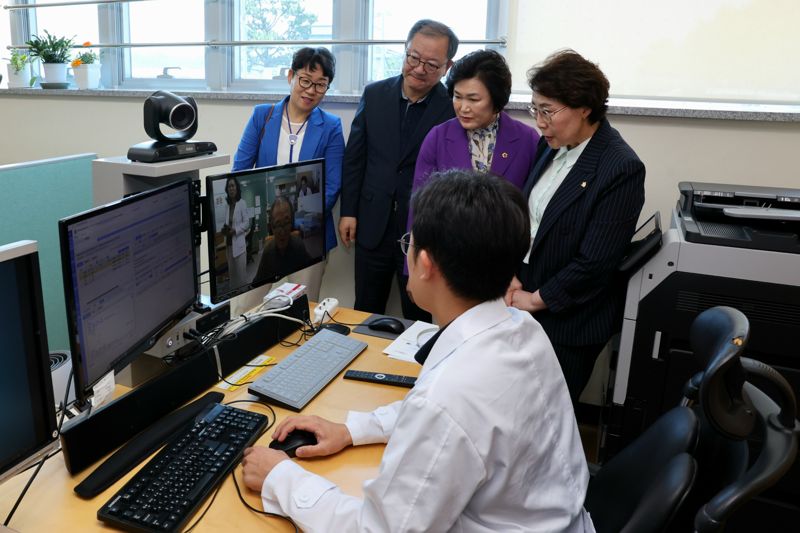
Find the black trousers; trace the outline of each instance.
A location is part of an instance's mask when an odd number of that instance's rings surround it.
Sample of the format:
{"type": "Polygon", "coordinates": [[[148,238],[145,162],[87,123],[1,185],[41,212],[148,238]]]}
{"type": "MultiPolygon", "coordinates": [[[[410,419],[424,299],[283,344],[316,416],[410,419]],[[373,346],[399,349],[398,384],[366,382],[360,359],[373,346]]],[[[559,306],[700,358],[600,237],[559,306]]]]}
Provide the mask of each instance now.
{"type": "Polygon", "coordinates": [[[407,278],[404,274],[405,257],[400,248],[398,241],[406,231],[397,224],[397,217],[393,214],[380,244],[374,249],[367,249],[359,245],[356,239],[355,260],[355,309],[372,313],[384,314],[387,302],[390,295],[392,279],[397,279],[403,315],[406,319],[432,322],[431,315],[414,304],[410,299],[406,291],[407,278]]]}
{"type": "Polygon", "coordinates": [[[577,406],[580,396],[589,381],[597,358],[603,349],[606,343],[584,346],[569,346],[557,344],[553,344],[554,349],[558,359],[568,387],[573,406],[577,406]]]}

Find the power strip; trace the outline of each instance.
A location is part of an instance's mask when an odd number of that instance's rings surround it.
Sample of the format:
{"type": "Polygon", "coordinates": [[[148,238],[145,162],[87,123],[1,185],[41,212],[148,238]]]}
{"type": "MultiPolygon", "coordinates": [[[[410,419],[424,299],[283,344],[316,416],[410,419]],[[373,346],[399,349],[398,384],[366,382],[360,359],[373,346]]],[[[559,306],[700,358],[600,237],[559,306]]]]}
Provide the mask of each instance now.
{"type": "Polygon", "coordinates": [[[321,323],[326,315],[327,314],[332,317],[338,307],[339,303],[338,299],[329,297],[322,300],[314,309],[314,323],[321,323]]]}

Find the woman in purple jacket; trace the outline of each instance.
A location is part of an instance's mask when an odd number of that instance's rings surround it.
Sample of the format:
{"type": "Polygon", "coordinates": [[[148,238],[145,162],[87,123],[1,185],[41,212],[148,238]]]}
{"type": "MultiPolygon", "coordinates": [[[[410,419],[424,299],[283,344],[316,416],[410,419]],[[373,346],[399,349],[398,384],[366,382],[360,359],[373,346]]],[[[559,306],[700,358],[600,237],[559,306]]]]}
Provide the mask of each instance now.
{"type": "Polygon", "coordinates": [[[420,188],[433,172],[454,168],[473,169],[504,177],[513,184],[521,188],[531,169],[539,136],[531,127],[512,118],[502,110],[508,102],[511,91],[511,73],[503,56],[493,50],[480,50],[471,53],[456,61],[449,72],[446,82],[447,89],[452,98],[456,117],[433,128],[423,141],[416,164],[413,190],[420,188]]]}

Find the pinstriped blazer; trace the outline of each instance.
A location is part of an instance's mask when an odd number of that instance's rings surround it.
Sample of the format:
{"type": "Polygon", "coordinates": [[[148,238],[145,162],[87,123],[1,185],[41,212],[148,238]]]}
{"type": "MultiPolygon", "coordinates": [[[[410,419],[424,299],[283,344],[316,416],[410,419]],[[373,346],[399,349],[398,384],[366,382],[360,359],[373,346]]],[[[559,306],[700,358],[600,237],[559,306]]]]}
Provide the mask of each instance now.
{"type": "MultiPolygon", "coordinates": [[[[604,343],[619,330],[624,300],[625,282],[616,271],[633,235],[644,200],[645,167],[636,154],[604,118],[599,127],[547,206],[532,246],[529,266],[522,266],[519,276],[525,290],[532,292],[538,290],[548,309],[534,314],[554,344],[578,346],[604,343]]],[[[538,143],[536,162],[522,190],[526,199],[556,153],[542,137],[538,143]]]]}

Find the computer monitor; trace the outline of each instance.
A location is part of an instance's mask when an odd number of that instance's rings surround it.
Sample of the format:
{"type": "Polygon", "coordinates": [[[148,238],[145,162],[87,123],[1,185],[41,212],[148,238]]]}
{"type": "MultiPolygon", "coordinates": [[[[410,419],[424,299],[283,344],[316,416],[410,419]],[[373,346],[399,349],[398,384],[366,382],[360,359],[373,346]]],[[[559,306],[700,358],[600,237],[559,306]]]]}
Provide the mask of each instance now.
{"type": "Polygon", "coordinates": [[[208,205],[208,240],[211,302],[216,303],[265,284],[274,282],[290,274],[319,262],[325,258],[325,159],[316,159],[289,164],[216,175],[207,177],[206,190],[208,205]]]}
{"type": "Polygon", "coordinates": [[[162,330],[190,310],[198,298],[196,255],[193,239],[192,188],[187,180],[145,192],[60,220],[59,230],[69,334],[78,400],[83,404],[92,393],[92,387],[110,371],[118,372],[154,344],[162,330]]]}
{"type": "Polygon", "coordinates": [[[2,341],[0,352],[0,404],[3,410],[0,422],[0,482],[14,475],[57,447],[57,430],[47,341],[37,245],[35,241],[21,241],[0,247],[0,337],[2,341]]]}

